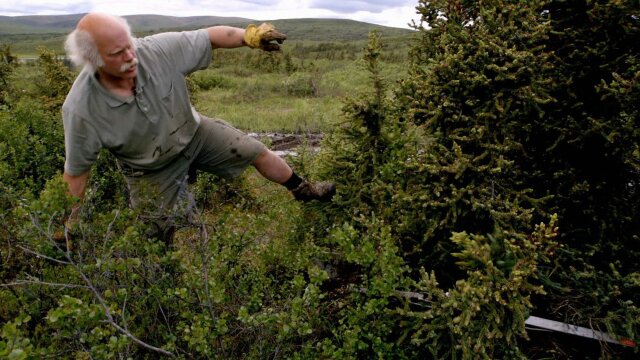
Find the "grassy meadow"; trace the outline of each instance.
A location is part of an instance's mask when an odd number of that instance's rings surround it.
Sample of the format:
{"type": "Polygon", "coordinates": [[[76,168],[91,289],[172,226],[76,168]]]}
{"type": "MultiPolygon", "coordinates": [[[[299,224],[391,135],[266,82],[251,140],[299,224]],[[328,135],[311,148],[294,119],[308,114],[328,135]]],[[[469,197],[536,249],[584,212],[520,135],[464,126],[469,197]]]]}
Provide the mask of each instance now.
{"type": "MultiPolygon", "coordinates": [[[[343,101],[347,96],[360,93],[371,87],[369,76],[360,58],[367,41],[358,40],[333,43],[313,41],[285,42],[281,52],[271,54],[249,49],[219,49],[214,51],[213,60],[208,69],[195,72],[191,76],[192,101],[197,110],[209,117],[220,118],[247,132],[327,132],[340,121],[343,101]]],[[[388,82],[394,82],[405,76],[407,54],[411,41],[411,36],[388,38],[382,67],[383,75],[388,82]]],[[[22,36],[18,42],[10,48],[17,57],[38,57],[33,53],[34,43],[62,55],[61,41],[64,37],[48,34],[45,39],[36,40],[37,35],[22,36]]],[[[17,68],[13,77],[19,91],[25,90],[38,82],[38,68],[33,64],[27,64],[17,68]]]]}
{"type": "MultiPolygon", "coordinates": [[[[360,60],[370,30],[376,29],[385,39],[383,74],[390,83],[403,77],[409,48],[415,33],[405,29],[390,28],[348,20],[314,19],[272,20],[277,28],[288,35],[281,52],[270,54],[248,49],[219,49],[214,52],[213,61],[209,68],[192,74],[192,100],[197,109],[207,116],[225,119],[242,130],[254,132],[281,131],[302,133],[328,131],[340,120],[342,103],[345,96],[355,94],[370,87],[367,74],[360,60]]],[[[62,56],[64,39],[75,19],[75,15],[62,18],[33,17],[23,24],[20,18],[8,18],[0,28],[0,44],[9,45],[13,55],[19,58],[36,58],[43,47],[62,56]]],[[[194,22],[191,28],[201,27],[203,19],[189,18],[155,17],[144,15],[127,16],[136,36],[141,37],[163,31],[179,31],[189,29],[188,21],[194,22]],[[176,28],[177,22],[184,24],[176,28]]],[[[31,86],[38,71],[28,66],[15,70],[14,78],[18,88],[31,86]]],[[[214,21],[244,28],[248,22],[257,22],[247,19],[221,18],[214,21]]]]}
{"type": "MultiPolygon", "coordinates": [[[[207,69],[193,74],[191,78],[198,88],[194,93],[193,100],[195,107],[205,115],[224,119],[245,131],[263,132],[270,131],[303,133],[308,132],[326,132],[340,122],[342,104],[345,97],[365,91],[371,84],[366,70],[358,59],[359,43],[349,45],[355,50],[346,58],[334,59],[336,50],[317,52],[308,58],[291,56],[287,49],[281,54],[266,54],[246,49],[238,50],[217,50],[212,65],[207,69]]],[[[405,67],[402,60],[396,60],[384,63],[384,75],[391,83],[401,78],[405,67]]]]}

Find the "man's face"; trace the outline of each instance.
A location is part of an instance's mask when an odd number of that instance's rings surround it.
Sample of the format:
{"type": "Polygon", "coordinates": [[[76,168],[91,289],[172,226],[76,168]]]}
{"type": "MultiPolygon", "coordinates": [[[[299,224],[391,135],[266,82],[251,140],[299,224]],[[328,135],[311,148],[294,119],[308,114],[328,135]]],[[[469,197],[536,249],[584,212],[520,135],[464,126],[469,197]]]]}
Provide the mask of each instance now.
{"type": "Polygon", "coordinates": [[[131,37],[125,29],[120,27],[112,27],[101,34],[99,41],[96,41],[100,55],[104,63],[100,70],[105,73],[111,76],[124,79],[129,78],[134,78],[137,74],[137,60],[131,37]]]}

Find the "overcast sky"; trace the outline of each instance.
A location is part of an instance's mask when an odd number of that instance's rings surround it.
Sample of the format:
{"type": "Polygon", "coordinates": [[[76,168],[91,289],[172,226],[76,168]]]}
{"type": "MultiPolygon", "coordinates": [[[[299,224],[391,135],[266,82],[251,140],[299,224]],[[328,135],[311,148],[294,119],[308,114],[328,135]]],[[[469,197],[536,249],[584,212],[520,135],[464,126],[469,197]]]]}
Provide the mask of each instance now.
{"type": "Polygon", "coordinates": [[[419,20],[415,10],[418,0],[369,0],[365,1],[337,0],[0,0],[0,15],[14,16],[25,15],[55,15],[84,13],[94,11],[106,12],[117,15],[154,14],[176,16],[190,16],[205,15],[249,18],[257,20],[272,20],[290,18],[344,18],[390,26],[407,28],[412,19],[419,20]]]}

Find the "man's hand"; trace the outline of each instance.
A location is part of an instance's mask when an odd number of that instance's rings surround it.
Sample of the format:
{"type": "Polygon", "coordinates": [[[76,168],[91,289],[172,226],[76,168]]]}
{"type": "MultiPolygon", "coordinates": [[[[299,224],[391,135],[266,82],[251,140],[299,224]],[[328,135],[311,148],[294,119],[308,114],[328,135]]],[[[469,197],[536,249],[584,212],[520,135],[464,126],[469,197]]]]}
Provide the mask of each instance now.
{"type": "Polygon", "coordinates": [[[265,51],[279,51],[281,47],[277,44],[282,44],[287,38],[287,36],[277,31],[273,25],[269,23],[264,23],[259,26],[251,24],[247,27],[244,36],[244,43],[251,48],[259,48],[265,51]],[[278,43],[273,43],[272,41],[276,41],[278,43]]]}
{"type": "MultiPolygon", "coordinates": [[[[77,227],[80,203],[75,203],[70,210],[69,215],[64,217],[63,225],[63,229],[54,232],[52,239],[57,243],[62,244],[66,244],[67,251],[71,251],[72,247],[72,241],[74,238],[75,231],[77,227]]],[[[65,171],[63,175],[63,180],[69,185],[69,194],[79,198],[83,198],[88,181],[90,172],[88,171],[82,174],[75,176],[69,174],[65,171]]]]}

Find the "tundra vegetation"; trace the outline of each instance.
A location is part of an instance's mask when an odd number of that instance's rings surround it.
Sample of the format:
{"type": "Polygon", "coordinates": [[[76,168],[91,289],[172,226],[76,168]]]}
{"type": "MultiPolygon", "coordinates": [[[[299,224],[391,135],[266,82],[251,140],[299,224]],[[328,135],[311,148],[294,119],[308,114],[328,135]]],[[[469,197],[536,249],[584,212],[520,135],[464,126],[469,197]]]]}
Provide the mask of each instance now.
{"type": "Polygon", "coordinates": [[[298,204],[281,187],[267,183],[250,171],[234,182],[200,174],[192,189],[196,216],[187,220],[175,215],[181,226],[172,245],[148,237],[146,214],[128,209],[125,186],[108,151],[100,155],[72,238],[55,242],[53,234],[64,229],[62,220],[76,200],[68,197],[60,174],[65,156],[59,107],[75,75],[49,50],[42,48],[37,65],[17,65],[8,47],[3,47],[0,62],[0,325],[0,356],[14,359],[57,358],[156,358],[160,355],[182,358],[400,359],[637,358],[639,349],[526,330],[524,322],[530,314],[566,322],[637,340],[640,332],[640,67],[640,12],[635,1],[419,1],[417,8],[425,22],[412,38],[384,38],[373,31],[366,43],[295,43],[275,56],[247,50],[215,52],[212,66],[189,77],[194,104],[207,115],[224,118],[248,131],[325,132],[320,153],[304,150],[291,160],[298,172],[313,179],[336,179],[339,193],[331,204],[298,204]]]}

